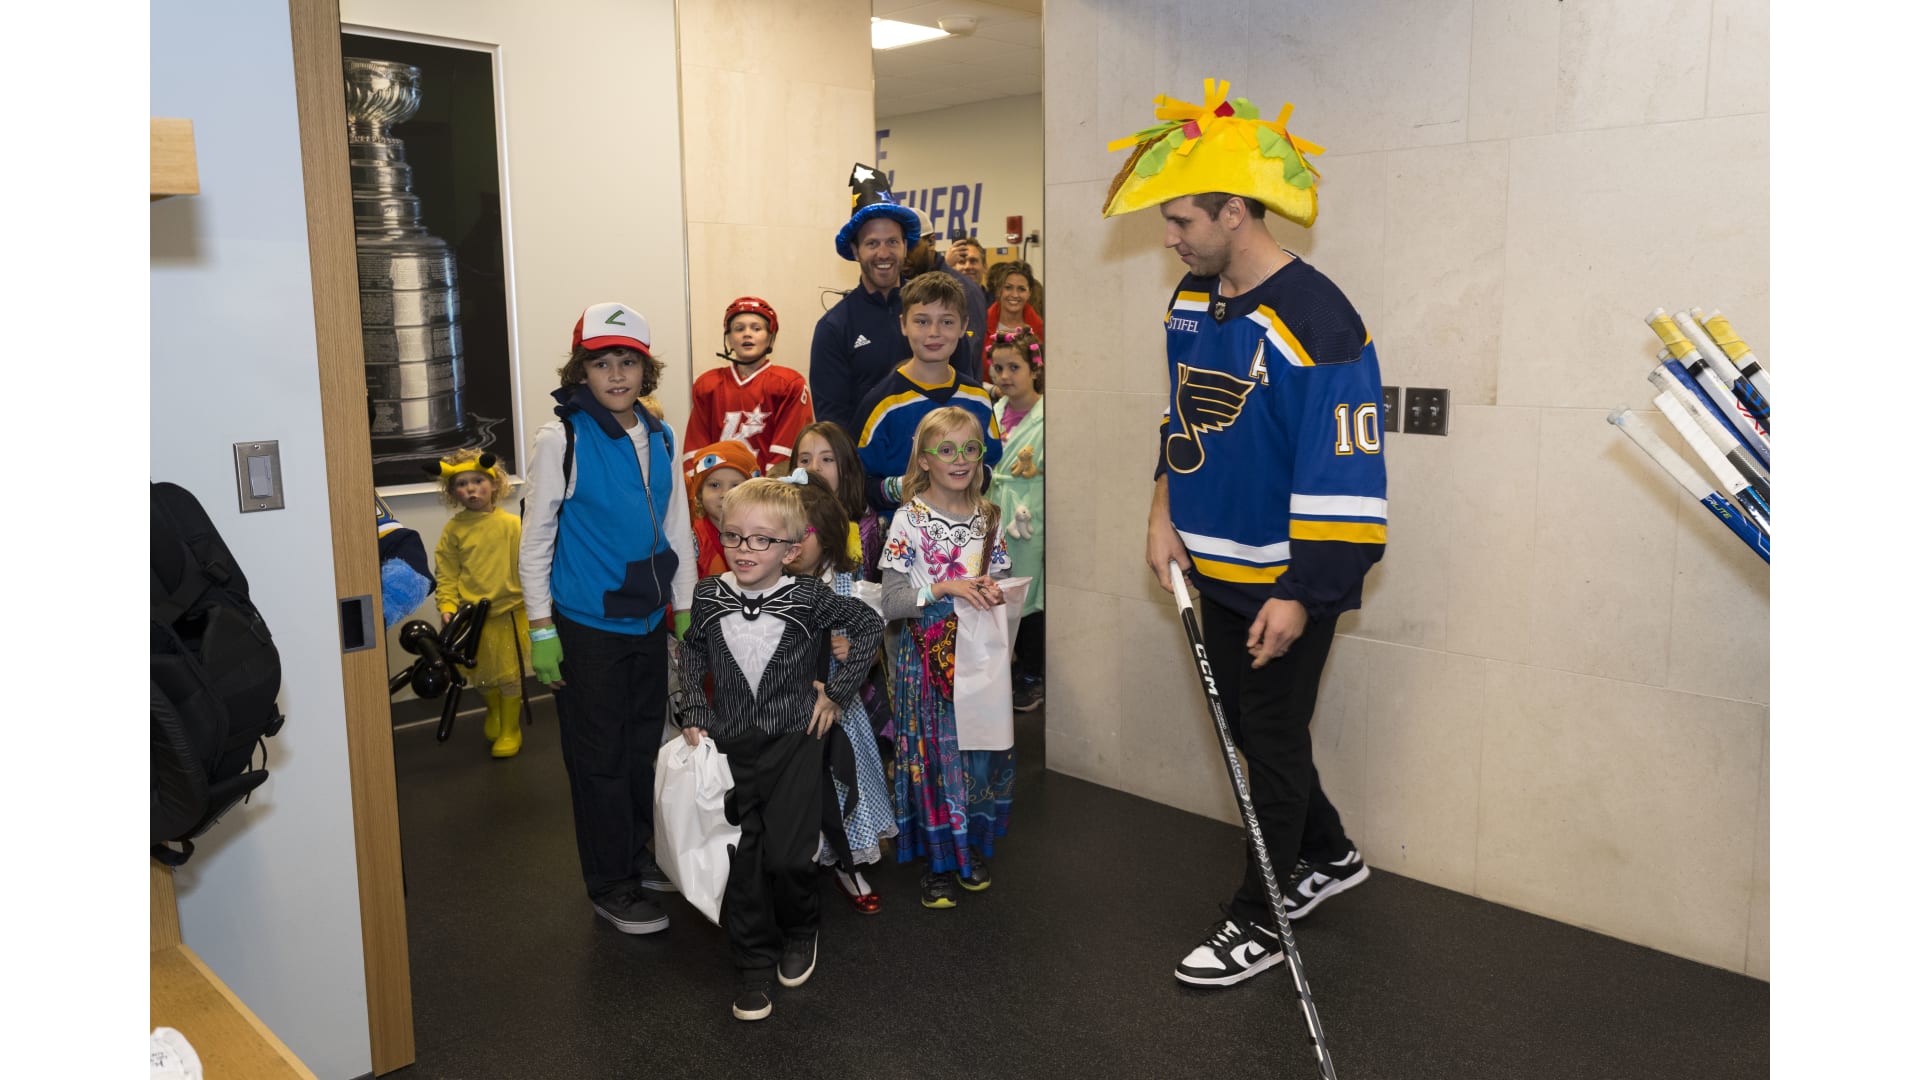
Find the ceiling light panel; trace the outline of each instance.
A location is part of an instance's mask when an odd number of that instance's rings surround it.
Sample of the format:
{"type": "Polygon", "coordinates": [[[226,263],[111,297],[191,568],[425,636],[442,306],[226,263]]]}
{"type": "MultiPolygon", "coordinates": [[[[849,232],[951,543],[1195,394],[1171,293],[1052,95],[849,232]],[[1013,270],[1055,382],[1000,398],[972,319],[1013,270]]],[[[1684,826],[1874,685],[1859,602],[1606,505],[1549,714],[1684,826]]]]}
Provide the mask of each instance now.
{"type": "Polygon", "coordinates": [[[937,28],[875,17],[871,19],[872,27],[872,47],[876,50],[888,50],[922,43],[948,37],[946,32],[937,28]]]}

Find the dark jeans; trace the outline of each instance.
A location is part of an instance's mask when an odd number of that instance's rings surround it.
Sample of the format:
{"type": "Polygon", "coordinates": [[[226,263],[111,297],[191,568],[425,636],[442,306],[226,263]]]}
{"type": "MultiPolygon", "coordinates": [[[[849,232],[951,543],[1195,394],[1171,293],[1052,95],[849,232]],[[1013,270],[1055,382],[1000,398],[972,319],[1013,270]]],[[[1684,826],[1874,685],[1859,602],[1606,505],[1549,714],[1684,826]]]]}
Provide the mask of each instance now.
{"type": "MultiPolygon", "coordinates": [[[[1284,654],[1255,671],[1245,645],[1251,621],[1205,597],[1201,604],[1202,627],[1228,726],[1246,762],[1249,791],[1275,873],[1282,889],[1296,860],[1331,861],[1343,856],[1350,846],[1337,812],[1322,790],[1313,761],[1309,726],[1315,707],[1320,677],[1334,637],[1335,619],[1310,620],[1302,636],[1284,654]]],[[[1250,839],[1243,880],[1229,906],[1232,917],[1243,924],[1275,925],[1250,839]]]]}
{"type": "Polygon", "coordinates": [[[1045,671],[1045,609],[1021,617],[1018,634],[1014,643],[1013,670],[1016,676],[1023,675],[1043,679],[1045,671]]]}
{"type": "Polygon", "coordinates": [[[803,732],[774,736],[752,729],[746,734],[723,744],[735,785],[728,798],[731,814],[743,831],[732,857],[721,915],[737,968],[744,974],[771,976],[787,939],[817,934],[820,908],[813,857],[819,845],[822,825],[823,741],[803,732]]]}
{"type": "Polygon", "coordinates": [[[653,867],[651,851],[654,772],[667,706],[667,622],[664,618],[654,631],[640,635],[617,634],[572,621],[556,612],[554,618],[564,654],[560,672],[565,685],[553,688],[564,760],[568,773],[579,858],[588,893],[596,899],[628,886],[637,887],[643,871],[653,867]]]}

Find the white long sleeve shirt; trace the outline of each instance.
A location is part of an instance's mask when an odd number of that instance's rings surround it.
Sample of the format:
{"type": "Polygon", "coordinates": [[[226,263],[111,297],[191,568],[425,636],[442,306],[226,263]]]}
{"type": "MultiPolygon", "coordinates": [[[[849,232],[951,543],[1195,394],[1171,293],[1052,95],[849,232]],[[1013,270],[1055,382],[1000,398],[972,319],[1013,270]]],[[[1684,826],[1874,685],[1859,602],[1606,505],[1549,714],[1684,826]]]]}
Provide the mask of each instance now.
{"type": "MultiPolygon", "coordinates": [[[[529,620],[547,619],[552,615],[550,577],[560,504],[573,493],[574,478],[563,478],[562,468],[565,451],[564,420],[554,418],[536,431],[526,477],[528,484],[522,517],[521,584],[529,620]]],[[[675,467],[668,502],[659,524],[679,562],[671,584],[671,601],[674,612],[690,611],[696,576],[696,549],[691,529],[689,505],[683,472],[675,467]]],[[[651,482],[646,424],[638,423],[629,431],[644,483],[651,482]]]]}

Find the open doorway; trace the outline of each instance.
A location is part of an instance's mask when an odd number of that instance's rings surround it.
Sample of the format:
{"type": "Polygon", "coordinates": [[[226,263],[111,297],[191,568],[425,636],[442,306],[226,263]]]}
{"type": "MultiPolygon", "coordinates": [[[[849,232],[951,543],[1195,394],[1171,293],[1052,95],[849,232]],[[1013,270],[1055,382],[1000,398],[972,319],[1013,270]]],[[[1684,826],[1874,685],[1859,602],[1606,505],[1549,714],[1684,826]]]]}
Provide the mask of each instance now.
{"type": "Polygon", "coordinates": [[[989,491],[1001,511],[1014,576],[1033,578],[1015,645],[1016,740],[1021,773],[1045,768],[1045,653],[1044,584],[1045,517],[1044,366],[1045,349],[1044,142],[1041,0],[1006,0],[1002,3],[927,4],[918,0],[874,0],[875,166],[886,176],[896,199],[919,212],[940,266],[969,278],[984,294],[984,325],[972,328],[976,356],[955,359],[956,368],[973,368],[993,395],[1006,451],[989,491]],[[994,337],[1026,329],[1025,348],[1006,350],[996,371],[994,337]]]}

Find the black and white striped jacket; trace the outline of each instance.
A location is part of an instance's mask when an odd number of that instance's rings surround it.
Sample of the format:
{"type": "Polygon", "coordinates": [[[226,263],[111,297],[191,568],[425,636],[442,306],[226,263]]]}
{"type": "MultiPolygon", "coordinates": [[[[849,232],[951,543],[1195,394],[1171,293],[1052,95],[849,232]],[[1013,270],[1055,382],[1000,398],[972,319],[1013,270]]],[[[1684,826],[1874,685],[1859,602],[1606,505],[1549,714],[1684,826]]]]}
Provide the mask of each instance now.
{"type": "Polygon", "coordinates": [[[827,696],[844,709],[857,694],[880,644],[885,624],[866,603],[837,595],[825,581],[810,577],[796,578],[784,587],[751,599],[732,589],[719,575],[702,579],[694,589],[690,625],[683,638],[681,680],[688,693],[681,726],[702,728],[722,743],[754,728],[772,736],[804,731],[811,721],[823,651],[830,648],[830,633],[838,630],[850,639],[851,656],[826,683],[827,696]],[[720,620],[733,613],[780,620],[787,625],[755,691],[729,651],[720,620]],[[711,704],[701,690],[709,673],[713,679],[711,704]]]}

